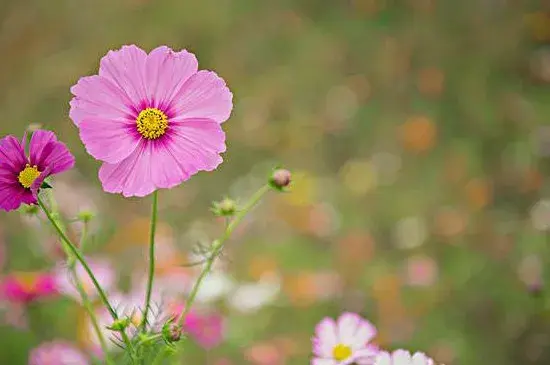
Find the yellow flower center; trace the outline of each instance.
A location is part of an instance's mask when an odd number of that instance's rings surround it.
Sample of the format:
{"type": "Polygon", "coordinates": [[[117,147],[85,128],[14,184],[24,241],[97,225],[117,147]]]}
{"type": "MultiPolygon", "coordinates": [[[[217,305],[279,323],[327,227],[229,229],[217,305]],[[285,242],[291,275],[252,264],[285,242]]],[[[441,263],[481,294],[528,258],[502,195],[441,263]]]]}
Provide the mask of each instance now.
{"type": "Polygon", "coordinates": [[[142,321],[142,317],[141,313],[134,311],[130,317],[130,320],[133,325],[137,327],[139,327],[140,326],[142,321]]]}
{"type": "Polygon", "coordinates": [[[17,273],[16,276],[18,282],[22,290],[28,293],[32,292],[35,288],[37,277],[35,273],[25,272],[20,272],[22,273],[17,273]]]}
{"type": "Polygon", "coordinates": [[[25,169],[20,172],[18,176],[18,180],[24,188],[31,188],[36,179],[40,176],[41,172],[39,171],[38,170],[36,165],[31,167],[28,163],[25,168],[25,169]]]}
{"type": "Polygon", "coordinates": [[[165,134],[168,126],[168,119],[165,113],[160,110],[156,108],[146,108],[140,112],[136,120],[138,132],[145,138],[150,140],[154,140],[159,138],[165,134]]]}
{"type": "Polygon", "coordinates": [[[342,344],[338,344],[334,347],[333,352],[333,358],[338,361],[342,361],[345,360],[351,356],[352,352],[351,348],[349,346],[342,344]]]}

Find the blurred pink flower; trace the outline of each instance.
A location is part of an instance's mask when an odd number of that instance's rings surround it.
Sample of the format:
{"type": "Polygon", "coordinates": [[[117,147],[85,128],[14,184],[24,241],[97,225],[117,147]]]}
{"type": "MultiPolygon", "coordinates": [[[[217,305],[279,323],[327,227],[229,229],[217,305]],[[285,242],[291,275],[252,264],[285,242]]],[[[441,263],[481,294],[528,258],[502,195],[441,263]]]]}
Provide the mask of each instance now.
{"type": "MultiPolygon", "coordinates": [[[[191,310],[188,314],[184,322],[184,331],[195,341],[201,346],[206,349],[210,349],[216,347],[223,341],[225,328],[224,318],[220,314],[209,312],[204,313],[191,310]]],[[[178,319],[184,306],[179,304],[172,306],[170,310],[175,318],[178,319]]]]}
{"type": "Polygon", "coordinates": [[[322,320],[317,326],[315,330],[315,336],[312,340],[314,357],[311,362],[311,365],[347,365],[353,363],[361,365],[367,365],[374,364],[374,359],[378,352],[378,347],[369,343],[377,333],[376,328],[368,321],[354,313],[344,313],[335,321],[328,317],[322,320]]]}
{"type": "Polygon", "coordinates": [[[104,162],[99,172],[99,177],[106,192],[121,193],[125,196],[145,196],[160,188],[171,188],[181,183],[200,171],[212,171],[222,162],[221,153],[225,152],[225,134],[220,125],[228,119],[232,110],[232,95],[224,80],[211,71],[198,70],[197,58],[186,50],[175,52],[164,45],[148,53],[134,45],[129,45],[115,51],[110,51],[101,60],[98,75],[81,78],[71,90],[74,97],[71,101],[70,116],[79,129],[80,137],[89,153],[95,158],[104,162]]]}
{"type": "MultiPolygon", "coordinates": [[[[88,259],[88,263],[97,280],[103,289],[108,292],[113,288],[116,282],[116,273],[111,263],[105,259],[88,259]]],[[[55,282],[59,292],[80,302],[81,298],[75,285],[74,279],[71,274],[69,269],[65,263],[59,263],[54,271],[55,282]]],[[[95,299],[98,295],[92,281],[81,264],[77,262],[76,265],[76,272],[85,292],[91,300],[95,299]]]]}
{"type": "Polygon", "coordinates": [[[251,363],[255,365],[285,365],[285,357],[278,347],[273,344],[269,343],[259,343],[252,346],[245,351],[245,356],[247,360],[251,363]]]}
{"type": "Polygon", "coordinates": [[[428,256],[421,256],[419,255],[410,257],[406,262],[406,280],[410,286],[431,286],[436,282],[438,274],[438,267],[436,261],[432,258],[428,256]]]}
{"type": "Polygon", "coordinates": [[[90,363],[84,354],[73,345],[71,343],[63,341],[44,342],[39,346],[32,350],[29,356],[29,365],[88,365],[90,363]]]}
{"type": "Polygon", "coordinates": [[[423,353],[417,352],[411,355],[411,353],[407,351],[403,350],[397,350],[392,353],[386,352],[382,352],[377,356],[376,361],[373,365],[434,365],[434,361],[423,353]]]}
{"type": "Polygon", "coordinates": [[[49,131],[38,130],[32,134],[29,146],[29,155],[26,154],[27,136],[25,135],[20,142],[13,136],[6,136],[0,140],[0,209],[7,211],[17,209],[23,204],[37,204],[37,194],[44,180],[51,175],[60,173],[73,167],[75,161],[73,156],[64,144],[58,141],[54,133],[49,131]]]}
{"type": "Polygon", "coordinates": [[[16,273],[11,273],[3,278],[0,283],[0,292],[2,297],[9,301],[20,303],[26,303],[46,297],[56,294],[57,292],[54,279],[52,275],[47,273],[23,272],[16,273]]]}

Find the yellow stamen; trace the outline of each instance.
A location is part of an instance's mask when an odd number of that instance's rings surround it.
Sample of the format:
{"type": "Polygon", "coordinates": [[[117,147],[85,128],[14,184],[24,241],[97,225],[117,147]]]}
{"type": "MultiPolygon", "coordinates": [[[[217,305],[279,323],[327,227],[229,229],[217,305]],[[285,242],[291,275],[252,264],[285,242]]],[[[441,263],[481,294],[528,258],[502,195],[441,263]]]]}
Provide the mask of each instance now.
{"type": "Polygon", "coordinates": [[[156,108],[146,108],[140,112],[136,120],[138,132],[145,138],[150,140],[154,140],[159,138],[165,134],[168,126],[168,119],[165,113],[160,110],[156,108]]]}
{"type": "Polygon", "coordinates": [[[36,179],[40,176],[41,172],[38,170],[36,165],[32,166],[32,167],[28,164],[27,163],[25,169],[20,172],[18,176],[18,180],[22,186],[28,189],[31,188],[36,179]]]}
{"type": "Polygon", "coordinates": [[[350,347],[346,345],[342,344],[338,344],[334,347],[333,352],[333,358],[338,361],[342,361],[347,359],[348,358],[352,355],[352,351],[350,347]]]}

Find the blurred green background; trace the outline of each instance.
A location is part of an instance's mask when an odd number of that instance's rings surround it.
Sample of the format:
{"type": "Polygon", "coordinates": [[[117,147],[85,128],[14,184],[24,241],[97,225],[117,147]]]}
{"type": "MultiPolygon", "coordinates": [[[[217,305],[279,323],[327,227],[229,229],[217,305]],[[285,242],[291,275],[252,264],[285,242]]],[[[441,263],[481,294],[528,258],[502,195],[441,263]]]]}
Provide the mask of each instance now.
{"type": "MultiPolygon", "coordinates": [[[[234,94],[234,113],[225,125],[229,143],[224,164],[214,173],[201,173],[182,186],[160,194],[160,216],[169,235],[182,252],[190,252],[199,240],[216,238],[221,226],[208,210],[210,203],[227,195],[242,201],[264,182],[272,167],[281,162],[295,173],[291,194],[271,194],[252,214],[241,232],[231,241],[223,260],[231,278],[252,283],[266,273],[281,278],[281,291],[257,312],[242,314],[220,302],[215,305],[228,318],[224,343],[209,351],[189,344],[179,364],[309,364],[314,326],[324,316],[336,316],[345,310],[357,311],[378,326],[377,344],[389,348],[403,347],[426,351],[440,363],[475,365],[489,362],[503,365],[550,364],[550,296],[544,288],[550,254],[550,187],[547,177],[550,171],[550,6],[546,1],[496,0],[378,0],[292,1],[212,0],[194,1],[160,0],[82,1],[0,0],[0,133],[21,135],[31,122],[55,131],[77,157],[77,168],[55,180],[57,198],[68,217],[85,208],[100,212],[93,229],[95,252],[113,258],[122,282],[145,263],[145,256],[127,254],[146,241],[150,199],[128,199],[103,193],[97,178],[98,163],[87,155],[68,116],[69,88],[82,76],[96,73],[100,59],[108,50],[134,43],[147,50],[162,44],[195,52],[201,68],[214,70],[226,80],[234,94]]],[[[62,337],[85,347],[76,324],[80,309],[71,300],[56,298],[18,308],[30,321],[25,329],[7,324],[15,312],[5,309],[0,332],[0,364],[26,364],[28,351],[43,341],[62,337]]],[[[6,247],[2,272],[49,270],[52,264],[32,252],[55,239],[19,213],[0,213],[1,240],[6,247]]]]}

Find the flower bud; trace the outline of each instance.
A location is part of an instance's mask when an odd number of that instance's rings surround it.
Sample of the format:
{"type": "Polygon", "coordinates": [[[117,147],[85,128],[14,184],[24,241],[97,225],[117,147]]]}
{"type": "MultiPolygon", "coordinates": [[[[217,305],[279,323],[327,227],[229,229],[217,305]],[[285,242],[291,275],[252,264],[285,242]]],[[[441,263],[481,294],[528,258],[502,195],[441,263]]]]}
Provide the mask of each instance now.
{"type": "Polygon", "coordinates": [[[273,172],[271,179],[270,177],[270,184],[274,189],[282,191],[282,190],[290,185],[291,181],[291,173],[289,170],[283,169],[278,169],[273,172]]]}
{"type": "Polygon", "coordinates": [[[229,198],[225,198],[221,201],[219,202],[215,202],[214,201],[212,210],[215,215],[220,216],[232,216],[236,213],[237,207],[236,202],[233,200],[229,198]]]}
{"type": "Polygon", "coordinates": [[[112,325],[106,327],[110,330],[120,332],[124,331],[130,324],[131,322],[129,318],[127,316],[126,318],[122,318],[114,321],[112,325]]]}
{"type": "Polygon", "coordinates": [[[172,321],[169,321],[164,325],[162,330],[163,338],[164,338],[166,342],[171,343],[177,342],[181,339],[182,333],[182,327],[172,321]]]}
{"type": "Polygon", "coordinates": [[[82,211],[78,213],[77,218],[80,222],[87,223],[91,221],[95,216],[95,215],[93,212],[89,211],[82,211]]]}

